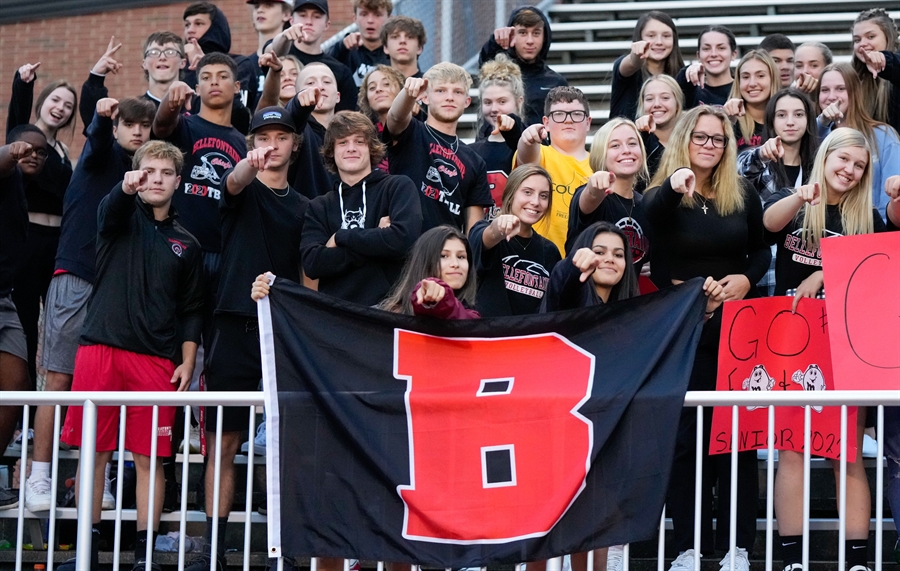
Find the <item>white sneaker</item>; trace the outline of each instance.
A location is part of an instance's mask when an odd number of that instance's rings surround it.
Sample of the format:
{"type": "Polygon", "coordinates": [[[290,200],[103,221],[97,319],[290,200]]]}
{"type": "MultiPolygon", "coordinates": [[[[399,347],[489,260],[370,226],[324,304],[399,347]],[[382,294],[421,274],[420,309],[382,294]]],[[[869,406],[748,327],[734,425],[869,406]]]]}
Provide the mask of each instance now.
{"type": "Polygon", "coordinates": [[[190,454],[198,454],[201,452],[200,431],[200,427],[192,425],[186,439],[181,442],[179,446],[178,452],[183,454],[185,445],[185,440],[187,440],[190,454]]]}
{"type": "MultiPolygon", "coordinates": [[[[256,436],[253,438],[254,455],[266,455],[266,421],[263,421],[257,428],[256,436]]],[[[241,451],[245,453],[249,452],[250,441],[242,443],[241,451]]]]}
{"type": "Polygon", "coordinates": [[[624,546],[620,545],[615,546],[608,547],[607,560],[607,565],[606,567],[607,571],[621,571],[624,567],[624,546]]]}
{"type": "Polygon", "coordinates": [[[695,559],[695,552],[692,548],[686,551],[681,553],[672,563],[668,571],[694,571],[695,559]]]}
{"type": "Polygon", "coordinates": [[[111,510],[115,509],[115,497],[111,493],[111,482],[109,478],[105,478],[104,486],[101,505],[101,510],[111,510]]]}
{"type": "Polygon", "coordinates": [[[25,493],[25,507],[32,512],[36,512],[49,511],[53,503],[53,495],[51,492],[51,480],[48,478],[31,476],[27,479],[25,493]]]}
{"type": "MultiPolygon", "coordinates": [[[[750,567],[748,556],[746,549],[737,547],[735,552],[734,571],[749,571],[750,567]]],[[[721,571],[732,571],[731,566],[731,553],[730,550],[720,562],[720,566],[721,571]]]]}

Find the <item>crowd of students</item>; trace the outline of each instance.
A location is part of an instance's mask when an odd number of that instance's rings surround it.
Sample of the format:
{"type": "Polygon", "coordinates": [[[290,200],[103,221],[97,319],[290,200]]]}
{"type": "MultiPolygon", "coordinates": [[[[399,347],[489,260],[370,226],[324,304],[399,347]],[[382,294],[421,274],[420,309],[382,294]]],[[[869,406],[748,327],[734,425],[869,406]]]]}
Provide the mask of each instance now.
{"type": "MultiPolygon", "coordinates": [[[[592,120],[587,98],[545,63],[552,36],[547,16],[534,7],[519,8],[488,40],[480,53],[478,134],[472,146],[456,133],[474,81],[464,69],[447,61],[419,70],[426,33],[420,21],[392,14],[392,0],[352,0],[358,29],[325,53],[320,42],[330,25],[328,0],[249,1],[259,49],[249,56],[230,55],[230,28],[222,11],[205,1],[184,10],[184,35],[155,31],[143,43],[147,91],[138,97],[110,98],[103,77],[120,69],[113,37],[79,92],[65,80],[50,81],[32,104],[38,63],[21,65],[14,80],[5,144],[0,157],[0,390],[34,388],[39,340],[47,390],[187,390],[199,383],[209,391],[258,390],[261,370],[255,303],[268,294],[271,273],[346,300],[395,312],[449,319],[523,315],[610,303],[700,277],[708,301],[689,390],[715,390],[722,302],[772,295],[823,297],[820,242],[824,237],[896,230],[900,223],[900,62],[897,26],[883,10],[864,10],[852,26],[853,64],[835,64],[824,44],[794,44],[775,33],[730,68],[738,53],[735,37],[725,26],[711,26],[700,32],[695,63],[683,65],[675,23],[666,13],[650,11],[638,20],[630,49],[613,67],[610,119],[584,147],[592,120]],[[74,129],[77,109],[88,139],[75,167],[60,136],[74,129]]],[[[729,496],[731,459],[702,452],[703,490],[701,514],[694,514],[696,416],[688,409],[681,420],[667,505],[677,554],[670,571],[693,571],[696,558],[728,550],[729,504],[718,501],[718,528],[712,529],[712,489],[729,496]],[[701,553],[694,552],[694,517],[700,517],[701,553]]],[[[174,478],[175,409],[160,408],[156,473],[150,475],[151,419],[147,408],[129,406],[125,447],[134,453],[139,490],[135,568],[142,567],[174,478]],[[149,506],[149,485],[155,485],[155,505],[149,506]]],[[[220,438],[214,407],[203,418],[208,454],[221,450],[219,505],[213,505],[214,471],[205,471],[206,540],[217,533],[219,553],[203,552],[188,569],[224,568],[225,530],[234,495],[234,462],[247,421],[244,408],[224,408],[220,438]]],[[[800,456],[783,451],[774,490],[785,571],[801,568],[800,456]]],[[[738,454],[737,550],[721,560],[725,571],[747,571],[755,537],[758,487],[755,453],[738,454]]],[[[50,481],[54,407],[36,407],[31,472],[24,483],[26,508],[41,513],[56,504],[50,481]]],[[[870,493],[860,457],[848,464],[847,558],[851,571],[866,571],[870,493]]],[[[118,408],[99,409],[93,523],[111,506],[107,465],[117,441],[118,408]]],[[[885,428],[891,508],[900,512],[900,414],[889,408],[885,428]]],[[[81,411],[70,407],[61,440],[81,444],[81,411]]],[[[11,440],[19,410],[0,408],[0,443],[11,440]]],[[[622,550],[597,550],[595,564],[619,569],[622,550]]],[[[18,497],[0,489],[0,508],[15,506],[18,497]]],[[[323,569],[338,569],[340,560],[322,560],[323,569]]],[[[572,559],[576,569],[587,565],[583,554],[572,559]]],[[[860,440],[868,418],[859,410],[860,440]]]]}

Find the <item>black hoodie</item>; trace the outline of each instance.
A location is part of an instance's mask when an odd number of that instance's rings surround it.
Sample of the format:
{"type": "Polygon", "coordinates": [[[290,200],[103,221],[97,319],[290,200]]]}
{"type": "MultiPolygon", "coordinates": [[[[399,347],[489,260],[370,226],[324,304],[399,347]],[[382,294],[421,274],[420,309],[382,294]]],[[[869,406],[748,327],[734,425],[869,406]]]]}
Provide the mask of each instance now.
{"type": "MultiPolygon", "coordinates": [[[[243,134],[248,134],[250,120],[252,112],[256,105],[256,92],[258,80],[255,73],[253,63],[246,56],[229,53],[232,41],[229,23],[224,13],[215,6],[215,13],[211,15],[211,25],[204,35],[197,40],[204,54],[216,52],[230,55],[237,66],[237,79],[240,83],[239,101],[235,101],[235,109],[232,115],[232,125],[243,134]]],[[[186,67],[183,81],[193,88],[197,85],[197,79],[196,70],[191,70],[186,67]]],[[[199,109],[199,96],[193,102],[192,109],[199,109]]]]}
{"type": "Polygon", "coordinates": [[[312,200],[307,210],[300,246],[303,268],[307,277],[319,280],[318,291],[364,305],[374,305],[383,299],[398,278],[408,252],[421,233],[422,216],[416,188],[410,179],[404,176],[390,175],[375,169],[361,181],[352,186],[335,183],[334,190],[312,200]],[[379,221],[386,216],[390,216],[390,226],[379,229],[379,221]],[[333,235],[337,247],[325,247],[333,235]]]}
{"type": "MultiPolygon", "coordinates": [[[[568,85],[567,80],[561,75],[553,70],[546,64],[546,60],[552,40],[552,35],[549,20],[543,12],[533,6],[527,6],[514,10],[510,16],[507,26],[511,26],[518,13],[528,8],[540,15],[544,23],[544,42],[537,58],[531,62],[524,62],[517,57],[514,47],[507,49],[506,54],[521,68],[525,89],[525,114],[524,119],[526,126],[541,122],[544,115],[544,101],[549,90],[555,87],[568,85]]],[[[479,57],[479,67],[486,62],[491,60],[498,54],[504,51],[494,39],[492,35],[482,48],[479,57]]]]}

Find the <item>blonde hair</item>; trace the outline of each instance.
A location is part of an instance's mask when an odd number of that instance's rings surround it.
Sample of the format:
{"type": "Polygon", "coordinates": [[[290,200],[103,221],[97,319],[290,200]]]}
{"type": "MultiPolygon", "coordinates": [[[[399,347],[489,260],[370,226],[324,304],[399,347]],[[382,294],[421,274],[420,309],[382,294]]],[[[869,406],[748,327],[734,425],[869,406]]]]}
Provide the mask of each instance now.
{"type": "Polygon", "coordinates": [[[664,84],[672,91],[676,104],[676,112],[673,120],[677,122],[684,108],[684,95],[682,89],[673,77],[661,74],[649,78],[644,82],[639,93],[638,104],[636,114],[636,119],[644,115],[644,97],[647,86],[653,82],[659,82],[664,84]]]}
{"type": "Polygon", "coordinates": [[[135,170],[141,170],[141,164],[144,159],[153,159],[166,160],[171,162],[176,173],[180,175],[184,165],[184,156],[181,150],[173,144],[160,140],[150,140],[142,145],[135,153],[132,160],[132,168],[135,170]]]}
{"type": "MultiPolygon", "coordinates": [[[[743,99],[741,92],[741,82],[740,75],[742,67],[748,62],[752,60],[757,60],[765,64],[768,69],[770,77],[770,85],[769,94],[767,100],[771,99],[780,88],[780,74],[774,61],[767,51],[763,50],[750,50],[741,58],[737,66],[734,76],[734,80],[729,97],[731,99],[738,98],[743,99]]],[[[738,127],[745,140],[749,142],[754,133],[755,122],[748,112],[737,120],[738,127]]]]}
{"type": "MultiPolygon", "coordinates": [[[[737,173],[736,148],[734,132],[728,117],[722,109],[706,105],[701,105],[682,114],[672,133],[658,169],[650,184],[650,187],[660,186],[676,170],[684,167],[691,168],[690,156],[691,134],[701,116],[712,115],[720,121],[726,141],[726,146],[719,164],[714,168],[709,183],[710,188],[715,191],[715,200],[713,204],[721,216],[726,216],[743,210],[745,197],[740,178],[737,173]]],[[[681,207],[692,208],[700,202],[685,194],[681,200],[681,207]]]]}
{"type": "Polygon", "coordinates": [[[830,190],[825,174],[825,163],[829,155],[842,148],[853,147],[861,148],[866,151],[868,161],[861,178],[856,187],[842,194],[838,206],[844,235],[868,234],[874,232],[872,192],[872,163],[871,148],[868,140],[860,131],[845,127],[836,129],[827,136],[820,146],[815,158],[809,180],[809,185],[818,182],[821,188],[821,198],[817,205],[806,204],[797,216],[803,216],[803,240],[810,248],[818,247],[825,234],[827,200],[830,190]]]}
{"type": "Polygon", "coordinates": [[[521,118],[524,114],[523,110],[525,90],[521,71],[518,65],[505,54],[500,53],[494,59],[487,62],[480,68],[480,77],[479,92],[481,96],[488,87],[500,87],[509,91],[517,102],[517,113],[521,118]]]}
{"type": "Polygon", "coordinates": [[[610,138],[612,133],[617,127],[625,125],[632,129],[638,141],[641,151],[641,168],[635,178],[635,182],[649,179],[649,174],[646,163],[646,150],[639,131],[632,121],[622,117],[618,117],[608,121],[594,135],[589,156],[589,162],[591,169],[595,172],[603,170],[607,172],[606,157],[610,138]]]}
{"type": "Polygon", "coordinates": [[[423,77],[428,80],[430,84],[443,83],[456,83],[462,85],[467,89],[472,88],[472,79],[469,73],[458,65],[448,62],[440,62],[429,69],[424,73],[423,77]]]}

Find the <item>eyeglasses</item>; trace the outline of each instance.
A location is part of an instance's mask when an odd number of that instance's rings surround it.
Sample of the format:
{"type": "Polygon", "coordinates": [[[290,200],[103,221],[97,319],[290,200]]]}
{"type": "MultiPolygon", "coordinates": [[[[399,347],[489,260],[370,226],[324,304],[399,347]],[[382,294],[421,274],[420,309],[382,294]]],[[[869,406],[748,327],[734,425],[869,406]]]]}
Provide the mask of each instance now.
{"type": "Polygon", "coordinates": [[[163,50],[157,49],[154,48],[146,51],[144,55],[146,57],[153,58],[157,58],[161,56],[159,55],[164,55],[168,58],[183,57],[181,53],[177,50],[171,48],[163,50]]]}
{"type": "Polygon", "coordinates": [[[39,158],[46,159],[49,155],[48,151],[44,148],[43,148],[37,147],[39,148],[33,148],[32,150],[32,154],[39,158]]]}
{"type": "Polygon", "coordinates": [[[724,135],[711,135],[701,132],[691,132],[691,142],[698,146],[704,146],[707,142],[711,140],[714,148],[725,148],[728,140],[724,135]]]}
{"type": "Polygon", "coordinates": [[[568,118],[574,123],[579,123],[584,121],[588,115],[584,110],[568,111],[563,111],[559,110],[557,111],[553,111],[549,113],[549,117],[556,123],[564,123],[568,118]]]}

